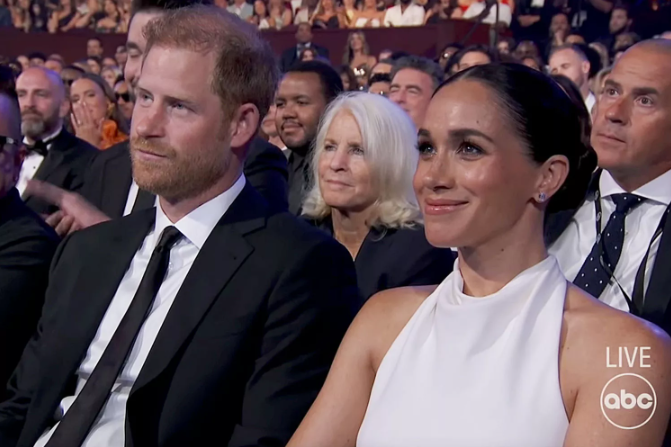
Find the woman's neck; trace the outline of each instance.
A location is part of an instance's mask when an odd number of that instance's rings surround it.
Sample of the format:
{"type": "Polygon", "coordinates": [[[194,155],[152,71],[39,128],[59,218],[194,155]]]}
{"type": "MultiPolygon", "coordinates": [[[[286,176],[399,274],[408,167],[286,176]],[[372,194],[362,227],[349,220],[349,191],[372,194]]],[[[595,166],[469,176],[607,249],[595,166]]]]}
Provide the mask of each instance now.
{"type": "Polygon", "coordinates": [[[331,214],[334,237],[351,252],[352,258],[356,258],[359,249],[370,229],[368,222],[371,213],[370,208],[360,212],[343,212],[337,209],[333,208],[331,214]]]}
{"type": "Polygon", "coordinates": [[[527,224],[521,220],[512,231],[497,236],[483,245],[476,247],[463,247],[459,249],[459,265],[464,284],[464,293],[470,296],[477,297],[487,296],[497,292],[522,272],[543,261],[547,256],[547,251],[543,237],[543,228],[542,219],[538,219],[537,216],[527,216],[526,221],[534,221],[527,224]]]}

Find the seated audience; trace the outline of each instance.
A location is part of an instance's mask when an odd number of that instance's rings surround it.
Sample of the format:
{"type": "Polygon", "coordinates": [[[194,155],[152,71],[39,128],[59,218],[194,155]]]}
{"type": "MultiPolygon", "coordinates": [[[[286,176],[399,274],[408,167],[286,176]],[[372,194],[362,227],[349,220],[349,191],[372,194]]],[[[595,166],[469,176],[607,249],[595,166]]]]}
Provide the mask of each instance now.
{"type": "Polygon", "coordinates": [[[46,289],[50,262],[59,240],[51,228],[36,214],[23,203],[15,186],[21,167],[22,158],[21,149],[21,116],[12,78],[13,74],[8,70],[0,70],[0,253],[0,341],[0,401],[6,400],[5,385],[16,366],[27,343],[37,328],[46,289]]]}
{"type": "Polygon", "coordinates": [[[451,59],[457,52],[463,48],[463,46],[457,43],[449,44],[441,51],[437,61],[441,67],[441,68],[445,69],[451,59]]]}
{"type": "Polygon", "coordinates": [[[334,0],[320,0],[319,7],[316,14],[311,18],[310,22],[313,27],[320,29],[333,29],[344,28],[344,17],[336,11],[334,0]]]}
{"type": "Polygon", "coordinates": [[[114,66],[107,66],[102,69],[101,73],[101,77],[104,79],[108,86],[113,89],[117,82],[123,77],[121,71],[118,67],[114,66]]]}
{"type": "Polygon", "coordinates": [[[349,65],[342,65],[336,69],[340,75],[341,79],[343,83],[343,87],[344,91],[358,91],[358,81],[352,69],[349,65]]]}
{"type": "Polygon", "coordinates": [[[350,28],[377,28],[382,26],[385,15],[385,11],[379,11],[376,0],[363,0],[361,9],[354,11],[350,23],[350,28]]]}
{"type": "Polygon", "coordinates": [[[605,303],[648,320],[671,332],[671,294],[668,285],[669,257],[671,253],[671,220],[666,218],[671,208],[671,140],[668,133],[671,128],[671,78],[666,75],[671,69],[671,41],[649,40],[634,46],[615,63],[593,112],[592,143],[598,156],[599,167],[581,204],[550,219],[546,236],[568,279],[605,303]]]}
{"type": "Polygon", "coordinates": [[[286,7],[284,0],[269,0],[269,18],[268,22],[271,28],[279,30],[283,29],[283,28],[292,24],[292,11],[286,7]]]}
{"type": "MultiPolygon", "coordinates": [[[[419,135],[419,162],[413,183],[423,213],[427,240],[436,247],[458,247],[458,260],[453,273],[436,286],[392,289],[370,298],[349,329],[319,396],[288,446],[341,446],[529,446],[660,447],[671,412],[671,339],[654,326],[602,304],[567,281],[553,256],[549,256],[543,239],[544,214],[574,207],[586,189],[592,167],[580,165],[587,150],[575,107],[560,87],[546,76],[519,64],[492,64],[472,68],[449,79],[434,95],[419,135]],[[647,421],[636,430],[624,430],[605,421],[600,398],[605,384],[619,372],[643,375],[656,392],[656,410],[648,421],[649,411],[610,412],[620,425],[631,426],[647,421]],[[655,360],[642,365],[638,361],[614,371],[604,365],[607,346],[648,346],[655,360]]],[[[618,385],[637,394],[645,389],[637,377],[625,376],[618,385]]]]}
{"type": "Polygon", "coordinates": [[[383,21],[384,26],[390,27],[411,26],[421,26],[424,22],[425,11],[423,7],[415,3],[414,0],[399,0],[399,3],[392,7],[386,10],[383,21]]]}
{"type": "Polygon", "coordinates": [[[270,17],[266,3],[262,0],[256,0],[253,5],[253,14],[246,20],[250,23],[254,24],[259,30],[270,29],[271,27],[270,21],[270,17]]]}
{"type": "Polygon", "coordinates": [[[112,89],[101,77],[88,73],[81,78],[73,82],[70,93],[70,98],[72,105],[72,124],[77,136],[100,150],[104,150],[120,142],[128,139],[127,121],[123,118],[116,103],[116,98],[112,89]]]}
{"type": "Polygon", "coordinates": [[[545,67],[541,60],[536,57],[528,56],[521,59],[521,63],[526,66],[533,69],[538,71],[545,72],[545,67]]]}
{"type": "Polygon", "coordinates": [[[280,67],[283,72],[287,72],[296,62],[300,62],[300,54],[307,48],[313,48],[317,50],[318,55],[327,60],[329,59],[329,53],[327,49],[312,42],[313,36],[310,24],[308,23],[300,23],[297,27],[295,37],[298,44],[284,51],[280,59],[280,67]]]}
{"type": "Polygon", "coordinates": [[[120,33],[125,32],[124,27],[124,22],[121,17],[121,14],[115,0],[104,0],[103,5],[103,12],[102,17],[96,21],[95,27],[95,31],[99,33],[120,33]]]}
{"type": "Polygon", "coordinates": [[[427,11],[424,21],[424,24],[435,24],[443,22],[449,20],[455,16],[455,11],[458,11],[459,9],[458,3],[454,0],[440,0],[434,4],[432,8],[427,11]]]}
{"type": "Polygon", "coordinates": [[[311,61],[319,59],[319,55],[316,49],[309,47],[304,49],[303,49],[300,54],[299,59],[300,62],[304,62],[311,61]]]}
{"type": "Polygon", "coordinates": [[[550,55],[549,64],[551,74],[560,74],[565,76],[572,80],[580,90],[588,110],[591,113],[597,98],[590,90],[589,76],[591,65],[584,52],[577,45],[565,45],[553,49],[550,55]]]}
{"type": "Polygon", "coordinates": [[[490,49],[481,45],[474,45],[465,48],[456,53],[450,60],[450,64],[454,67],[454,72],[459,72],[467,69],[473,66],[488,64],[494,62],[496,58],[490,49]]]}
{"type": "Polygon", "coordinates": [[[370,55],[370,51],[364,32],[360,31],[350,32],[348,36],[347,44],[343,53],[342,63],[351,67],[352,70],[357,70],[364,69],[368,71],[377,64],[376,56],[370,55]]]}
{"type": "Polygon", "coordinates": [[[231,4],[227,8],[229,12],[236,15],[242,19],[242,20],[246,20],[250,18],[253,14],[253,9],[252,5],[245,0],[233,0],[231,4]]]}
{"type": "Polygon", "coordinates": [[[133,120],[131,154],[137,184],[160,197],[156,207],[73,234],[61,246],[52,266],[40,328],[26,348],[8,387],[9,399],[0,405],[0,438],[3,446],[27,445],[41,447],[131,445],[140,446],[203,446],[216,441],[229,447],[285,445],[318,393],[338,346],[359,305],[354,266],[345,249],[323,233],[285,213],[276,213],[246,181],[242,168],[247,149],[273,97],[277,78],[276,61],[269,46],[251,27],[218,8],[200,6],[163,13],[144,28],[148,42],[137,87],[142,94],[133,120]],[[174,108],[176,98],[194,107],[194,112],[174,108]]]}
{"type": "Polygon", "coordinates": [[[381,290],[397,287],[433,284],[440,281],[451,271],[454,258],[451,249],[435,249],[426,241],[419,208],[412,187],[412,179],[418,158],[415,147],[416,129],[407,115],[387,99],[365,93],[350,93],[342,95],[332,102],[322,118],[311,157],[312,183],[303,205],[303,215],[346,247],[355,261],[359,288],[365,300],[381,290]]]}
{"type": "Polygon", "coordinates": [[[264,139],[269,143],[281,149],[288,158],[288,150],[279,135],[276,123],[276,116],[277,108],[274,103],[270,105],[268,112],[263,119],[260,126],[260,137],[264,139]]]}
{"type": "Polygon", "coordinates": [[[390,76],[392,81],[389,92],[389,98],[403,109],[411,118],[416,127],[421,126],[429,103],[435,90],[443,80],[443,71],[438,64],[428,59],[416,56],[409,56],[400,59],[396,62],[390,76]]]}
{"type": "Polygon", "coordinates": [[[511,23],[514,11],[514,2],[511,0],[494,0],[492,6],[489,6],[490,1],[486,0],[474,0],[460,18],[466,19],[481,20],[482,23],[493,25],[498,25],[502,24],[507,27],[511,25],[511,23]],[[480,18],[484,13],[484,18],[480,19],[480,18]]]}
{"type": "Polygon", "coordinates": [[[85,63],[88,68],[88,72],[96,75],[100,75],[102,70],[102,62],[100,58],[96,56],[91,56],[93,57],[88,57],[85,61],[85,63]]]}
{"type": "Polygon", "coordinates": [[[22,117],[21,129],[27,149],[27,154],[21,167],[17,188],[28,206],[39,214],[50,214],[57,210],[54,206],[38,197],[30,195],[25,190],[29,180],[35,179],[47,182],[69,191],[77,191],[82,188],[87,168],[96,152],[95,147],[71,134],[64,127],[64,120],[70,109],[64,84],[59,75],[47,69],[34,67],[24,71],[17,79],[17,91],[22,117]]]}
{"type": "Polygon", "coordinates": [[[131,92],[129,84],[125,80],[121,80],[115,84],[114,88],[114,92],[116,99],[116,103],[123,117],[129,125],[131,119],[134,106],[134,101],[131,92]]]}
{"type": "Polygon", "coordinates": [[[389,74],[383,73],[378,73],[371,76],[368,82],[368,92],[374,94],[378,94],[386,97],[389,96],[391,87],[391,78],[389,74]]]}

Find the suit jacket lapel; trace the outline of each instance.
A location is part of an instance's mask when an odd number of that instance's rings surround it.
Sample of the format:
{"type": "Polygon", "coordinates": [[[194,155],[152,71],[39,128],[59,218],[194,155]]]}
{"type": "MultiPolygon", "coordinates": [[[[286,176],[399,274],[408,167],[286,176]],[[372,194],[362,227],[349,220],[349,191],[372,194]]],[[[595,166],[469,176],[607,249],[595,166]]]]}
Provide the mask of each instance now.
{"type": "Polygon", "coordinates": [[[651,275],[650,280],[645,296],[643,312],[643,318],[659,325],[664,321],[671,297],[671,275],[668,274],[671,267],[671,219],[667,218],[661,238],[651,275]]]}
{"type": "MultiPolygon", "coordinates": [[[[45,359],[44,371],[49,371],[43,375],[37,395],[53,400],[55,406],[67,388],[87,351],[130,263],[149,231],[154,221],[155,210],[147,210],[128,219],[125,225],[117,225],[116,232],[109,240],[104,252],[104,261],[102,254],[99,259],[88,260],[76,274],[75,287],[71,294],[71,300],[66,303],[61,315],[67,316],[61,320],[61,326],[56,329],[59,335],[55,343],[49,345],[51,353],[45,359]]],[[[43,405],[50,412],[53,407],[49,405],[43,405]]],[[[51,417],[50,414],[43,417],[51,417]]]]}
{"type": "Polygon", "coordinates": [[[157,377],[167,366],[207,312],[210,307],[242,264],[253,251],[253,247],[245,240],[245,234],[263,227],[265,223],[265,205],[262,199],[248,183],[241,193],[215,227],[197,256],[185,280],[180,289],[134,386],[131,395],[157,377]]]}
{"type": "Polygon", "coordinates": [[[123,216],[132,180],[132,168],[129,152],[126,152],[109,161],[105,164],[102,181],[102,191],[104,192],[101,199],[101,209],[113,218],[123,216]]]}

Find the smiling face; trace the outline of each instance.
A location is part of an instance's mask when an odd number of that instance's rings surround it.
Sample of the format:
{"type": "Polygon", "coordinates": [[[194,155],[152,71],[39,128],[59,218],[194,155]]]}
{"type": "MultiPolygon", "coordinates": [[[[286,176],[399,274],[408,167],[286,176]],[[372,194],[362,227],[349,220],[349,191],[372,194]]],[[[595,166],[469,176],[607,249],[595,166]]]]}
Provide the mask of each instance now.
{"type": "Polygon", "coordinates": [[[153,47],[146,56],[138,82],[137,99],[132,119],[131,134],[131,154],[134,179],[140,187],[169,200],[180,200],[193,197],[207,190],[220,181],[231,165],[232,155],[228,133],[228,121],[223,111],[220,98],[212,93],[212,75],[215,65],[214,53],[203,54],[183,49],[153,47]]]}
{"type": "Polygon", "coordinates": [[[538,166],[531,160],[527,149],[504,112],[498,105],[499,99],[493,91],[479,82],[468,80],[460,80],[446,86],[437,92],[431,101],[419,137],[420,159],[413,183],[424,216],[426,236],[432,245],[440,247],[475,247],[495,238],[507,238],[529,205],[538,177],[538,166]]]}
{"type": "Polygon", "coordinates": [[[364,210],[374,204],[379,194],[374,186],[373,177],[367,161],[361,133],[358,123],[350,112],[342,109],[334,118],[326,134],[323,147],[320,151],[318,160],[319,186],[323,199],[328,206],[344,211],[355,212],[364,210]]]}
{"type": "Polygon", "coordinates": [[[316,135],[319,121],[327,105],[320,79],[316,73],[291,73],[286,74],[280,83],[275,103],[277,108],[276,117],[277,128],[282,141],[290,148],[301,148],[312,142],[316,135]]]}

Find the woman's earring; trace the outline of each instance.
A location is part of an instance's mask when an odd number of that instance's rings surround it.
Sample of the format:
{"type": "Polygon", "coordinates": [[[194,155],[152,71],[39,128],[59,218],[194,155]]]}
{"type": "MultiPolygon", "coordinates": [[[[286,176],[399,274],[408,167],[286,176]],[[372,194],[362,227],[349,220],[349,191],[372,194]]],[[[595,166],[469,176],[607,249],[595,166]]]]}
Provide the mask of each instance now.
{"type": "Polygon", "coordinates": [[[539,195],[538,199],[541,204],[547,200],[547,197],[545,193],[541,192],[539,195]]]}

